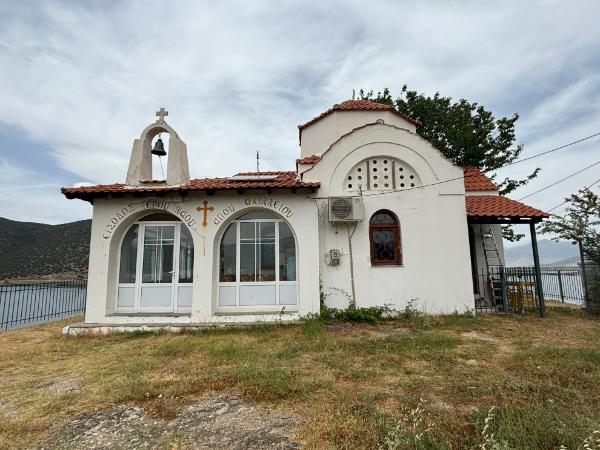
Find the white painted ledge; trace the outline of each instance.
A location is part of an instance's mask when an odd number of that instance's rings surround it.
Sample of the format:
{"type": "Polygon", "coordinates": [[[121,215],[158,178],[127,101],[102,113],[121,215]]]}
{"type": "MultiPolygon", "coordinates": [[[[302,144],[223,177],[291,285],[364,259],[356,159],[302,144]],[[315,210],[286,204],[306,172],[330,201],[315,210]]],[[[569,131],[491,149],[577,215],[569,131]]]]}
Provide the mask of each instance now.
{"type": "Polygon", "coordinates": [[[191,323],[120,323],[111,324],[89,323],[78,323],[65,326],[62,330],[62,334],[67,336],[90,335],[105,335],[113,333],[152,332],[171,332],[176,333],[184,331],[197,331],[210,329],[231,328],[241,328],[259,325],[269,325],[290,324],[297,323],[300,317],[296,315],[292,316],[284,316],[277,320],[260,320],[240,322],[231,321],[191,323]]]}

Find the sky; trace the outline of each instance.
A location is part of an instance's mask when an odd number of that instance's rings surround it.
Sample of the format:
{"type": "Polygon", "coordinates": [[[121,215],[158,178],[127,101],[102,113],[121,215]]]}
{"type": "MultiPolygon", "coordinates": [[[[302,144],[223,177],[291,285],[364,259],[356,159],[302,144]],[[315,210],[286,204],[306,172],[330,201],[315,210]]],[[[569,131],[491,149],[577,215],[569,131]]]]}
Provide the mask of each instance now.
{"type": "MultiPolygon", "coordinates": [[[[124,182],[132,144],[160,106],[169,110],[168,121],[187,144],[192,177],[225,176],[255,168],[255,152],[260,150],[262,170],[293,170],[299,153],[297,125],[351,96],[353,89],[380,90],[387,86],[396,97],[405,83],[411,90],[479,102],[500,118],[518,112],[517,142],[524,145],[524,157],[600,132],[600,2],[590,1],[511,1],[497,2],[459,1],[327,1],[323,2],[139,1],[0,1],[0,217],[53,224],[91,218],[91,206],[86,202],[65,199],[60,193],[60,186],[124,182]]],[[[558,152],[500,170],[498,177],[523,177],[537,167],[542,169],[537,179],[510,195],[516,200],[599,160],[600,136],[558,152]]],[[[543,210],[554,207],[567,195],[600,178],[600,165],[524,201],[543,210]]]]}

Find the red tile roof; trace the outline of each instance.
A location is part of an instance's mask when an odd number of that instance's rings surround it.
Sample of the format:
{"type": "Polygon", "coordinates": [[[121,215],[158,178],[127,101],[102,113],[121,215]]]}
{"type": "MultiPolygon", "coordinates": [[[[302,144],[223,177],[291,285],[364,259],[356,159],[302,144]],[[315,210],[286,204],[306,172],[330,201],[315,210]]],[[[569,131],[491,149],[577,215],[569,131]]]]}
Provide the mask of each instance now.
{"type": "Polygon", "coordinates": [[[476,167],[463,167],[464,175],[464,183],[466,191],[497,191],[498,187],[491,180],[482,170],[476,167]]]}
{"type": "Polygon", "coordinates": [[[254,180],[229,178],[213,178],[195,179],[186,184],[178,186],[169,186],[153,183],[149,185],[132,187],[121,184],[115,184],[62,188],[61,192],[68,198],[78,198],[86,200],[102,194],[148,193],[229,190],[278,189],[313,188],[318,188],[320,184],[316,182],[304,182],[299,180],[295,171],[288,171],[284,172],[244,172],[236,174],[236,176],[273,176],[273,179],[254,180]]]}
{"type": "Polygon", "coordinates": [[[319,162],[321,158],[320,156],[316,155],[311,155],[306,157],[295,160],[297,164],[315,164],[319,162]]]}
{"type": "Polygon", "coordinates": [[[418,124],[418,121],[401,112],[397,111],[392,105],[383,104],[365,100],[348,100],[336,105],[305,123],[298,126],[301,132],[305,128],[313,124],[332,113],[336,111],[387,111],[391,112],[416,125],[418,124]]]}
{"type": "Polygon", "coordinates": [[[546,218],[551,217],[549,213],[542,211],[506,197],[494,195],[469,195],[465,196],[467,216],[472,217],[490,217],[513,218],[546,218]]]}

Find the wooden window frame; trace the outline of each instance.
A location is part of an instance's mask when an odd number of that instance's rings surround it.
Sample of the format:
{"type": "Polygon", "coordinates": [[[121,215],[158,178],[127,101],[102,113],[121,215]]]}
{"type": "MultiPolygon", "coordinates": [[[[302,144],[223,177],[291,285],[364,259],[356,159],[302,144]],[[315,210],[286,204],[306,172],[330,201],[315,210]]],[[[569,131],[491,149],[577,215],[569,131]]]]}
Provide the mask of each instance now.
{"type": "Polygon", "coordinates": [[[403,266],[403,260],[401,240],[400,224],[396,215],[392,212],[388,210],[379,210],[373,213],[369,221],[369,237],[371,260],[371,266],[403,266]],[[394,260],[380,260],[376,259],[375,248],[373,238],[373,233],[376,231],[392,231],[394,236],[395,258],[394,260]],[[370,222],[374,219],[372,218],[378,214],[385,214],[390,216],[394,220],[394,224],[378,224],[370,222]]]}

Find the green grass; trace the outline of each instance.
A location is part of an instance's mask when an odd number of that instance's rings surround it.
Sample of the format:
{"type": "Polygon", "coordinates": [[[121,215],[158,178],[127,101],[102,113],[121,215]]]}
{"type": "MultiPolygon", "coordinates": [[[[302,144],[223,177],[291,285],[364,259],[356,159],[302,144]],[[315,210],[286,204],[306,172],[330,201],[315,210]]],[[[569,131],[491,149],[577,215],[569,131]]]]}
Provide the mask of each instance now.
{"type": "MultiPolygon", "coordinates": [[[[156,415],[173,418],[179,409],[202,395],[217,392],[240,395],[259,406],[289,408],[305,419],[299,433],[305,448],[477,448],[482,442],[482,431],[488,410],[495,405],[495,415],[489,426],[496,439],[513,448],[577,448],[592,431],[600,428],[600,322],[568,308],[549,308],[548,317],[474,317],[467,315],[432,317],[408,311],[397,320],[372,323],[325,323],[316,318],[291,326],[261,326],[244,329],[222,329],[180,334],[144,333],[98,337],[61,337],[62,322],[0,334],[0,448],[42,447],[48,438],[48,427],[79,413],[118,404],[137,403],[156,415]],[[50,380],[74,380],[81,388],[74,392],[61,392],[42,387],[50,380]],[[415,425],[415,410],[420,410],[420,422],[415,425]]],[[[165,435],[165,449],[185,442],[185,435],[165,435]]]]}

